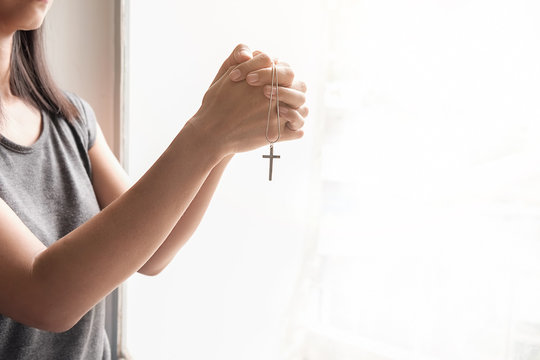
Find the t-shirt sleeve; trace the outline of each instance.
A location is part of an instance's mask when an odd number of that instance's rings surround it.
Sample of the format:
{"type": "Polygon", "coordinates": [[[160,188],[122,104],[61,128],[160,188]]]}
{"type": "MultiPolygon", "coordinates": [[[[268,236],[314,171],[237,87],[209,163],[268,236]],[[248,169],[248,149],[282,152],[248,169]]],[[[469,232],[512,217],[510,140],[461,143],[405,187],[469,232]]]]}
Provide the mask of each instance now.
{"type": "Polygon", "coordinates": [[[97,121],[95,113],[93,109],[90,104],[83,99],[73,93],[65,92],[69,100],[76,106],[79,111],[80,115],[79,119],[75,120],[78,122],[78,126],[82,140],[85,142],[87,152],[94,144],[96,139],[97,129],[97,121]]]}
{"type": "Polygon", "coordinates": [[[96,139],[97,125],[97,121],[95,113],[92,107],[84,100],[80,99],[84,110],[82,115],[88,140],[87,151],[94,145],[96,139]]]}

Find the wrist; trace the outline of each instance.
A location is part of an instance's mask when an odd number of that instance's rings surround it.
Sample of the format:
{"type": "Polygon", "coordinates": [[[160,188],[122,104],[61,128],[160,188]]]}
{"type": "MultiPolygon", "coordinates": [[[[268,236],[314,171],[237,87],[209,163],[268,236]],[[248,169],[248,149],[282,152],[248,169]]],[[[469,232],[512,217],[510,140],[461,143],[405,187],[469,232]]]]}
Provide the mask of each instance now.
{"type": "Polygon", "coordinates": [[[196,114],[186,122],[182,132],[187,132],[187,136],[196,144],[198,149],[207,153],[216,165],[224,160],[232,158],[232,153],[226,149],[226,147],[222,139],[218,139],[210,129],[208,129],[200,125],[206,123],[201,119],[202,115],[196,114]]]}

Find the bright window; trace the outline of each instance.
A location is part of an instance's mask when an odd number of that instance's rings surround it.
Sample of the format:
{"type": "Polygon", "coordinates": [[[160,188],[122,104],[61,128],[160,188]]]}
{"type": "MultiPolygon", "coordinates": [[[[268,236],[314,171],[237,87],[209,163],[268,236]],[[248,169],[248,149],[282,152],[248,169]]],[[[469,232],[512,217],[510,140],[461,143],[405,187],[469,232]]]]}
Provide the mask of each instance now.
{"type": "Polygon", "coordinates": [[[239,41],[291,63],[299,76],[308,83],[310,110],[304,140],[276,145],[280,155],[272,184],[266,180],[268,163],[260,158],[265,149],[237,156],[231,163],[198,231],[164,273],[154,279],[136,275],[128,284],[128,347],[135,359],[392,360],[539,360],[540,356],[540,92],[539,3],[532,1],[457,0],[453,1],[345,0],[200,2],[157,1],[131,3],[129,167],[134,179],[143,174],[197,109],[205,91],[223,61],[239,41]]]}

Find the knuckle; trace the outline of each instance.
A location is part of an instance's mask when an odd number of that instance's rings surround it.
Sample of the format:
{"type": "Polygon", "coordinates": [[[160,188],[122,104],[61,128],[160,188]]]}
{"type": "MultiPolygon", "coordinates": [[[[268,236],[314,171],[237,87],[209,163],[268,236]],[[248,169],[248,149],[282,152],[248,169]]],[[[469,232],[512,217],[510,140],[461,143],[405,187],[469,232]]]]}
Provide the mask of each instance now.
{"type": "Polygon", "coordinates": [[[278,61],[279,65],[281,65],[287,67],[291,67],[289,63],[284,61],[278,61]]]}
{"type": "Polygon", "coordinates": [[[304,126],[304,122],[301,118],[297,119],[291,123],[291,126],[293,130],[297,130],[303,127],[304,126]]]}
{"type": "Polygon", "coordinates": [[[258,60],[261,61],[262,64],[269,65],[272,63],[272,60],[270,56],[265,53],[261,52],[261,53],[257,55],[258,60]]]}
{"type": "Polygon", "coordinates": [[[249,58],[252,58],[251,51],[247,45],[243,44],[238,44],[233,51],[232,56],[237,63],[242,63],[246,61],[246,56],[249,58]]]}
{"type": "Polygon", "coordinates": [[[239,51],[244,49],[248,49],[249,48],[246,44],[240,43],[235,47],[235,51],[239,51]]]}
{"type": "Polygon", "coordinates": [[[289,83],[292,83],[292,79],[293,80],[295,75],[293,69],[289,67],[285,67],[284,69],[284,73],[285,79],[287,79],[289,83]]]}
{"type": "Polygon", "coordinates": [[[293,140],[302,138],[304,134],[303,130],[298,129],[294,129],[291,125],[289,128],[291,131],[288,132],[287,140],[293,140]]]}

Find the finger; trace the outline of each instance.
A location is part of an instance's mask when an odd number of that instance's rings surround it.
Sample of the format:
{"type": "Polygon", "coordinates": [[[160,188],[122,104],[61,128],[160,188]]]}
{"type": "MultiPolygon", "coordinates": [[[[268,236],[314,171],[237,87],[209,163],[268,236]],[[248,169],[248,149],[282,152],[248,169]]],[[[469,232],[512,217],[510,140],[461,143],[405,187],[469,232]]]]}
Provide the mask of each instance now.
{"type": "Polygon", "coordinates": [[[294,80],[292,85],[291,86],[292,89],[295,89],[304,93],[308,92],[307,91],[307,86],[305,82],[297,80],[294,80]]]}
{"type": "Polygon", "coordinates": [[[300,115],[304,118],[306,118],[308,116],[309,112],[309,108],[306,106],[304,105],[297,109],[296,109],[300,115]]]}
{"type": "Polygon", "coordinates": [[[279,65],[290,67],[291,67],[290,64],[284,61],[279,60],[278,58],[275,58],[275,63],[279,65]]]}
{"type": "Polygon", "coordinates": [[[269,56],[263,53],[260,53],[252,59],[243,63],[239,65],[233,70],[229,76],[231,80],[237,82],[246,79],[246,75],[249,73],[259,69],[266,68],[272,65],[272,61],[269,56]]]}
{"type": "MultiPolygon", "coordinates": [[[[246,80],[250,85],[255,86],[267,85],[272,83],[272,67],[266,68],[250,72],[246,77],[246,80]]],[[[277,66],[278,79],[279,85],[288,87],[292,85],[294,78],[294,73],[292,68],[285,66],[281,66],[277,66]]]]}
{"type": "Polygon", "coordinates": [[[279,95],[279,101],[285,104],[294,109],[296,109],[303,105],[306,101],[306,97],[304,93],[295,89],[279,86],[278,88],[267,85],[263,89],[264,94],[267,98],[271,98],[277,101],[279,95]]]}
{"type": "Polygon", "coordinates": [[[283,127],[282,133],[281,134],[280,141],[286,141],[298,139],[302,138],[304,134],[304,130],[294,130],[290,129],[288,125],[286,123],[283,127]]]}
{"type": "Polygon", "coordinates": [[[263,52],[259,50],[255,50],[253,53],[253,57],[257,56],[258,55],[263,53],[263,52]]]}
{"type": "Polygon", "coordinates": [[[298,130],[304,126],[304,119],[298,111],[294,109],[291,109],[285,106],[281,106],[279,111],[281,119],[286,120],[286,124],[288,128],[295,131],[298,130]]]}
{"type": "Polygon", "coordinates": [[[243,44],[238,44],[235,48],[230,55],[225,61],[222,65],[216,76],[212,82],[212,84],[216,82],[230,67],[235,66],[251,59],[252,57],[251,51],[247,45],[243,44]]]}
{"type": "MultiPolygon", "coordinates": [[[[293,120],[291,116],[291,121],[287,120],[282,116],[280,114],[280,118],[285,121],[281,121],[280,128],[279,141],[284,141],[297,139],[301,138],[304,134],[303,130],[300,129],[303,125],[304,121],[301,116],[297,114],[293,120]]],[[[277,129],[271,128],[268,134],[269,139],[275,140],[278,136],[277,129]]],[[[273,117],[272,122],[276,121],[275,117],[273,117]]],[[[292,110],[290,111],[294,112],[297,110],[292,110]]]]}

